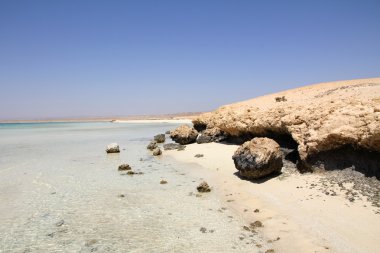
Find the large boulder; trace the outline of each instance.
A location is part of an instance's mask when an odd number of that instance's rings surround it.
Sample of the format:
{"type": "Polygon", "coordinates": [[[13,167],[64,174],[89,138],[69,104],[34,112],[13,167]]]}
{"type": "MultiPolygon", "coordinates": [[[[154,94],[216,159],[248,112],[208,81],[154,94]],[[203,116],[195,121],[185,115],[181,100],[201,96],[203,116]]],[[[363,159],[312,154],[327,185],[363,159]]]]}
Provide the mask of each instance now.
{"type": "Polygon", "coordinates": [[[154,141],[158,142],[156,143],[161,143],[165,142],[165,134],[159,134],[154,136],[154,141]]]}
{"type": "Polygon", "coordinates": [[[214,142],[218,142],[223,141],[226,137],[222,131],[218,128],[216,127],[214,128],[206,129],[199,134],[196,140],[196,141],[198,144],[214,142]]]}
{"type": "Polygon", "coordinates": [[[119,145],[116,143],[112,143],[108,145],[106,149],[106,153],[118,153],[120,152],[119,145]]]}
{"type": "Polygon", "coordinates": [[[187,125],[182,125],[175,129],[176,130],[171,131],[170,137],[177,143],[181,144],[182,145],[190,144],[195,142],[198,135],[198,131],[194,129],[194,128],[187,125]]]}
{"type": "Polygon", "coordinates": [[[267,138],[255,138],[250,141],[247,141],[236,150],[232,158],[234,160],[235,166],[239,171],[239,175],[245,178],[250,179],[257,179],[269,175],[273,173],[279,173],[283,165],[282,158],[282,154],[280,150],[280,146],[274,140],[267,138]]]}

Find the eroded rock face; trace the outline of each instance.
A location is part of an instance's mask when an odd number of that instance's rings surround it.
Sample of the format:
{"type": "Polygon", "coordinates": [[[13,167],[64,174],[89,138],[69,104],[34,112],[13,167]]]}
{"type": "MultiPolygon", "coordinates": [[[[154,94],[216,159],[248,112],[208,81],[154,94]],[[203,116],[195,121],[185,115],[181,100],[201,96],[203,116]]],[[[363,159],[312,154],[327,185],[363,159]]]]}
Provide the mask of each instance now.
{"type": "Polygon", "coordinates": [[[106,153],[118,153],[120,152],[119,145],[116,143],[112,143],[108,145],[106,149],[106,153]]]}
{"type": "Polygon", "coordinates": [[[241,146],[237,149],[232,158],[234,160],[235,166],[239,171],[239,175],[245,178],[250,179],[257,179],[269,175],[273,173],[279,173],[283,165],[282,160],[282,154],[280,150],[280,146],[273,140],[268,138],[254,138],[253,140],[246,142],[241,146]]]}
{"type": "Polygon", "coordinates": [[[161,143],[165,142],[165,134],[159,134],[154,136],[154,141],[158,142],[156,143],[161,143]]]}
{"type": "Polygon", "coordinates": [[[198,129],[208,129],[217,128],[226,133],[229,137],[254,136],[269,136],[273,134],[288,135],[298,144],[298,151],[301,161],[307,164],[308,157],[314,157],[320,153],[332,151],[348,145],[357,148],[368,150],[380,154],[380,78],[373,79],[361,79],[328,83],[313,85],[269,95],[238,103],[224,106],[213,112],[204,114],[193,121],[194,127],[198,129]],[[275,97],[286,97],[286,101],[276,102],[275,97]]]}
{"type": "Polygon", "coordinates": [[[198,136],[196,140],[196,141],[198,144],[214,142],[218,142],[223,141],[226,137],[222,131],[219,128],[215,127],[216,128],[207,129],[201,132],[198,136]]]}
{"type": "Polygon", "coordinates": [[[177,143],[178,143],[182,145],[190,144],[195,142],[198,135],[198,131],[193,128],[188,126],[189,125],[182,125],[170,132],[170,137],[177,143]]]}

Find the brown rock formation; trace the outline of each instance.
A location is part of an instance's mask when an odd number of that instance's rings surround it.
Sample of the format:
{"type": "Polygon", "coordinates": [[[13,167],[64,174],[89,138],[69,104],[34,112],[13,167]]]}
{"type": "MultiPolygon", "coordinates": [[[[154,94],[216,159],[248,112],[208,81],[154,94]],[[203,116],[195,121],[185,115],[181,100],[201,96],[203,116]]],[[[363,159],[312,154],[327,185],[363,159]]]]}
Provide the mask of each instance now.
{"type": "MultiPolygon", "coordinates": [[[[285,137],[297,143],[301,167],[308,169],[312,165],[320,163],[323,158],[319,156],[323,152],[335,152],[342,153],[341,149],[349,149],[354,152],[358,150],[365,153],[372,160],[374,165],[357,164],[356,159],[351,162],[354,167],[364,166],[364,172],[368,175],[375,175],[380,178],[380,169],[376,167],[380,151],[380,78],[374,78],[316,84],[265,96],[242,102],[221,107],[216,111],[204,114],[193,121],[195,128],[199,130],[218,128],[232,138],[241,138],[241,142],[258,136],[285,137]],[[278,97],[285,98],[276,103],[278,97]]],[[[326,169],[340,166],[331,164],[323,164],[326,169]]]]}
{"type": "Polygon", "coordinates": [[[190,127],[187,125],[182,125],[170,132],[170,137],[177,143],[184,145],[188,144],[193,143],[195,142],[198,135],[198,131],[191,127],[190,127]]]}

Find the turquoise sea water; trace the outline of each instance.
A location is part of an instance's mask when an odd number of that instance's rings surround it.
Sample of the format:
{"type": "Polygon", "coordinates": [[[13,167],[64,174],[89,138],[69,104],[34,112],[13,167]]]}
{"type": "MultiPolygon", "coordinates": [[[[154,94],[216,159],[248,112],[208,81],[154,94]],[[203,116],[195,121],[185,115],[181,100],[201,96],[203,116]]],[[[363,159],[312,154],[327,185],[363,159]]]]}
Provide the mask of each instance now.
{"type": "MultiPolygon", "coordinates": [[[[240,242],[239,236],[246,232],[242,231],[243,221],[231,211],[225,209],[217,195],[213,192],[196,198],[196,187],[201,180],[202,168],[178,163],[166,157],[152,157],[146,146],[154,135],[175,128],[178,124],[168,123],[34,123],[30,124],[0,124],[0,252],[258,252],[253,243],[240,242]],[[116,168],[122,163],[129,163],[134,170],[145,174],[132,176],[120,174],[116,168]],[[117,142],[122,150],[120,154],[105,154],[105,147],[112,142],[117,142]],[[167,180],[168,184],[160,185],[161,178],[167,180]]],[[[250,240],[260,240],[251,236],[250,240]]]]}

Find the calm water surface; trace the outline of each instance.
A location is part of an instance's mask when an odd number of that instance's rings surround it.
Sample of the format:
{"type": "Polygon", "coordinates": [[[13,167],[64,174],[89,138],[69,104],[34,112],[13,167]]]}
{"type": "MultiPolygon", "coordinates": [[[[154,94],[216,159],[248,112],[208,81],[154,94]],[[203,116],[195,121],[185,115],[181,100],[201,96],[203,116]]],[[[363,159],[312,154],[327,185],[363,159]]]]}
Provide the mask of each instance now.
{"type": "Polygon", "coordinates": [[[233,213],[225,208],[216,194],[212,192],[196,198],[196,187],[200,182],[202,173],[201,168],[177,163],[165,157],[152,157],[146,146],[151,138],[158,133],[162,133],[178,125],[170,123],[124,123],[120,124],[104,123],[40,123],[36,124],[0,124],[0,252],[258,252],[252,241],[259,242],[259,239],[242,231],[243,221],[233,213]],[[121,175],[116,168],[123,162],[129,163],[135,171],[142,171],[143,175],[121,175]],[[120,154],[105,154],[105,146],[112,142],[117,142],[122,150],[120,154]],[[162,185],[158,182],[162,179],[168,180],[168,184],[162,185]],[[238,237],[243,235],[247,237],[243,243],[238,237]]]}

